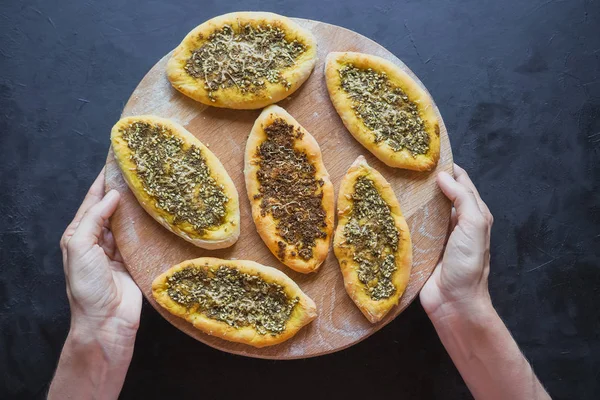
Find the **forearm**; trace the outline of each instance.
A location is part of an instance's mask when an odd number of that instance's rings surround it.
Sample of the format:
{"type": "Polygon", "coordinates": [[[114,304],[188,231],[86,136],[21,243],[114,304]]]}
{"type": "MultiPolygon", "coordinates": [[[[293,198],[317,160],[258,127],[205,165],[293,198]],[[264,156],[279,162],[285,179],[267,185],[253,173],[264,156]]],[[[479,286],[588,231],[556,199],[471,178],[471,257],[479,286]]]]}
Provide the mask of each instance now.
{"type": "Polygon", "coordinates": [[[443,344],[475,398],[480,399],[513,399],[517,400],[546,399],[550,398],[535,375],[530,365],[521,352],[504,324],[490,303],[484,301],[478,304],[472,304],[466,310],[448,308],[444,310],[439,310],[430,317],[443,344]]]}
{"type": "Polygon", "coordinates": [[[117,399],[121,389],[132,357],[135,338],[135,331],[115,331],[111,329],[93,329],[89,327],[72,326],[62,351],[55,376],[52,382],[48,396],[48,400],[61,399],[117,399]]]}

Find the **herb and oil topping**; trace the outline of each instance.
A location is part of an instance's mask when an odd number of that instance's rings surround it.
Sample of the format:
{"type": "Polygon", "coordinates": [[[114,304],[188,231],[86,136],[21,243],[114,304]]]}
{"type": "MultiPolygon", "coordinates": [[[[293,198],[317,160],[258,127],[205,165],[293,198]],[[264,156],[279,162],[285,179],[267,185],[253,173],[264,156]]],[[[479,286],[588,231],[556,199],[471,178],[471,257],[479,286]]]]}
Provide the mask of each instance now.
{"type": "Polygon", "coordinates": [[[256,150],[259,157],[257,177],[260,184],[259,193],[255,195],[253,199],[261,199],[260,205],[262,217],[270,213],[277,222],[276,229],[282,240],[278,242],[278,257],[283,261],[287,245],[295,246],[296,251],[292,252],[292,256],[296,255],[305,260],[311,259],[316,241],[326,237],[326,214],[322,204],[324,180],[315,178],[316,170],[314,164],[310,163],[305,152],[294,149],[294,141],[302,138],[303,134],[300,129],[296,129],[279,117],[265,128],[266,138],[256,150]]]}
{"type": "Polygon", "coordinates": [[[385,142],[393,151],[398,152],[405,148],[414,156],[428,153],[430,139],[416,104],[410,100],[404,91],[390,82],[385,72],[377,72],[370,68],[366,69],[360,69],[350,64],[343,67],[339,70],[342,88],[352,101],[352,108],[357,116],[361,119],[367,128],[374,132],[374,143],[385,142]]]}
{"type": "Polygon", "coordinates": [[[222,265],[215,268],[203,268],[193,265],[176,272],[167,278],[167,293],[171,299],[189,309],[197,307],[198,311],[213,319],[224,322],[235,328],[250,326],[262,335],[269,333],[275,335],[284,331],[286,324],[299,300],[298,296],[291,299],[280,284],[266,281],[258,275],[253,275],[222,265]]]}
{"type": "Polygon", "coordinates": [[[361,176],[356,180],[352,197],[353,202],[351,214],[348,222],[344,228],[345,242],[354,246],[354,254],[353,259],[358,265],[358,278],[365,286],[372,300],[379,300],[388,298],[394,294],[396,290],[391,278],[396,269],[394,253],[398,250],[399,233],[395,226],[395,222],[388,205],[382,198],[375,186],[374,182],[365,176],[361,176]]]}
{"type": "Polygon", "coordinates": [[[181,138],[177,137],[167,128],[159,124],[152,124],[144,122],[135,122],[120,131],[131,152],[130,159],[136,164],[136,173],[142,183],[144,191],[155,200],[155,206],[174,216],[172,223],[176,225],[185,222],[190,223],[196,232],[203,233],[206,229],[223,224],[228,198],[221,187],[213,178],[200,149],[195,146],[186,146],[181,138]]]}
{"type": "Polygon", "coordinates": [[[257,26],[247,24],[239,27],[237,31],[230,26],[226,25],[222,28],[213,32],[201,47],[193,51],[184,68],[189,75],[203,80],[210,99],[216,101],[214,95],[218,90],[235,86],[243,93],[261,91],[267,82],[275,84],[280,83],[287,90],[291,87],[290,83],[282,77],[281,71],[295,64],[297,58],[306,50],[306,45],[296,40],[288,41],[284,30],[269,24],[257,26]]]}

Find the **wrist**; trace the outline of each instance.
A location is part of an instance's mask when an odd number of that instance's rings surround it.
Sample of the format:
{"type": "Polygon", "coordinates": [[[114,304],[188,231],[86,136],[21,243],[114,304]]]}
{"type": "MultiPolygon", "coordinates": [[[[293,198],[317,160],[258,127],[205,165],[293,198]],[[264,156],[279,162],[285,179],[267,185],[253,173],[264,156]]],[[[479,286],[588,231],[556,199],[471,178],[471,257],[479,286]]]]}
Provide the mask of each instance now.
{"type": "MultiPolygon", "coordinates": [[[[434,312],[428,315],[442,343],[452,358],[460,372],[477,370],[484,374],[487,369],[488,361],[491,356],[490,351],[502,340],[497,340],[498,329],[502,324],[498,315],[490,302],[484,298],[479,299],[472,299],[468,302],[453,302],[444,303],[434,312]]],[[[471,387],[471,381],[464,376],[466,383],[471,387]]]]}
{"type": "Polygon", "coordinates": [[[66,342],[78,348],[95,347],[99,347],[107,361],[121,361],[124,359],[130,359],[133,351],[137,330],[137,325],[128,324],[123,321],[116,318],[94,318],[73,316],[69,333],[66,342]]]}
{"type": "Polygon", "coordinates": [[[104,398],[108,399],[117,398],[123,384],[133,353],[136,329],[132,329],[119,321],[108,319],[101,321],[103,322],[77,318],[74,316],[68,336],[62,351],[55,377],[52,382],[48,396],[50,400],[68,398],[89,399],[104,398]]]}
{"type": "Polygon", "coordinates": [[[480,294],[480,295],[464,298],[457,300],[443,302],[428,314],[429,318],[436,327],[448,323],[463,323],[484,324],[491,319],[498,316],[492,304],[488,294],[480,294]]]}
{"type": "Polygon", "coordinates": [[[446,302],[432,312],[428,314],[441,341],[472,393],[475,399],[549,399],[548,395],[540,384],[527,361],[523,356],[514,340],[489,300],[489,295],[466,302],[446,302]]]}

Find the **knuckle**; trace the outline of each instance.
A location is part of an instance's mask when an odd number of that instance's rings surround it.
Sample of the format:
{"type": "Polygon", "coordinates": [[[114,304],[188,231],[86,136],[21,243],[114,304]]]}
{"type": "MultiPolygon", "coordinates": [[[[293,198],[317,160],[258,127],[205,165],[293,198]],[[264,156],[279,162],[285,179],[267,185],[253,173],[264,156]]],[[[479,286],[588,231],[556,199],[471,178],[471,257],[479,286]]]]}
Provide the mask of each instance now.
{"type": "Polygon", "coordinates": [[[481,215],[477,215],[475,216],[471,216],[468,220],[469,223],[475,228],[479,230],[484,230],[488,228],[488,221],[481,215]]]}
{"type": "Polygon", "coordinates": [[[76,237],[72,237],[66,244],[66,247],[67,253],[72,253],[76,250],[78,246],[77,243],[77,239],[76,237]]]}
{"type": "Polygon", "coordinates": [[[464,195],[473,196],[474,196],[474,193],[472,189],[465,185],[462,185],[462,190],[464,195]]]}
{"type": "Polygon", "coordinates": [[[471,190],[465,187],[461,187],[457,192],[456,200],[462,204],[466,204],[471,202],[473,198],[473,194],[472,194],[471,190]]]}
{"type": "Polygon", "coordinates": [[[481,218],[477,218],[476,223],[477,228],[482,229],[486,229],[489,227],[488,222],[484,217],[479,217],[481,218]]]}
{"type": "Polygon", "coordinates": [[[68,242],[69,244],[69,239],[65,232],[62,236],[59,243],[61,250],[63,251],[67,250],[68,242]]]}

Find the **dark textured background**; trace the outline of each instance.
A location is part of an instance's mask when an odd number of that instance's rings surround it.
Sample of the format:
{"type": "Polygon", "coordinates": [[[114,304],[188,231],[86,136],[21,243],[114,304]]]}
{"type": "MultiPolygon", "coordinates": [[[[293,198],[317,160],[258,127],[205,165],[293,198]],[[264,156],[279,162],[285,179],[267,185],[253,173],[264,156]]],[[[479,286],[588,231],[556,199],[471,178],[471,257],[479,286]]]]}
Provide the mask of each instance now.
{"type": "MultiPolygon", "coordinates": [[[[556,399],[600,399],[600,162],[600,3],[594,0],[420,1],[345,0],[336,2],[230,1],[1,1],[0,8],[0,398],[26,398],[44,394],[68,329],[69,313],[58,244],[60,236],[104,162],[109,144],[109,131],[137,83],[156,61],[178,44],[188,31],[208,18],[230,11],[259,9],[341,25],[376,40],[402,59],[422,80],[435,98],[448,127],[456,161],[469,171],[496,218],[492,239],[491,293],[496,306],[544,384],[556,399]]],[[[134,357],[121,398],[151,398],[218,398],[235,392],[264,394],[264,383],[270,384],[269,394],[337,398],[440,398],[449,399],[470,398],[468,391],[443,348],[418,301],[397,319],[368,340],[338,354],[292,362],[275,362],[241,358],[216,351],[178,332],[145,303],[134,357]]]]}

